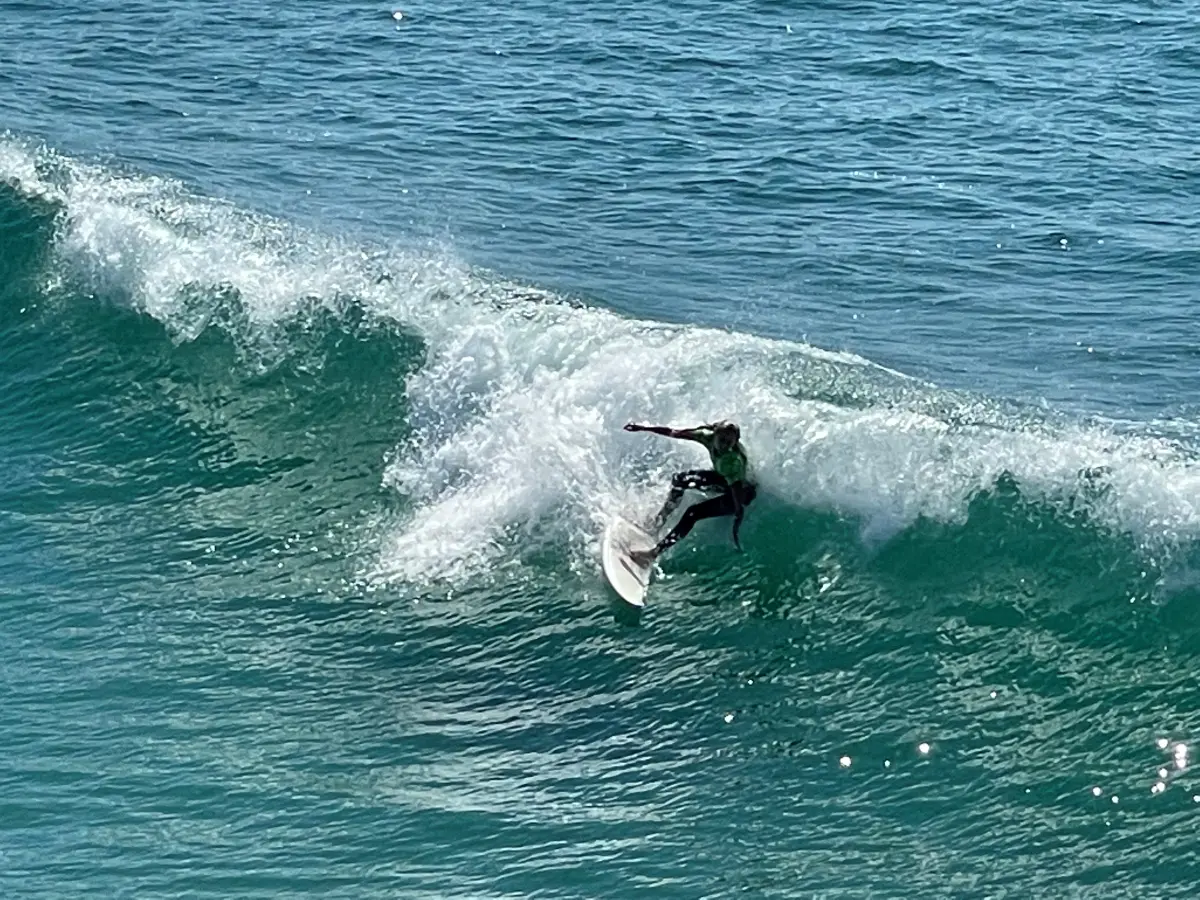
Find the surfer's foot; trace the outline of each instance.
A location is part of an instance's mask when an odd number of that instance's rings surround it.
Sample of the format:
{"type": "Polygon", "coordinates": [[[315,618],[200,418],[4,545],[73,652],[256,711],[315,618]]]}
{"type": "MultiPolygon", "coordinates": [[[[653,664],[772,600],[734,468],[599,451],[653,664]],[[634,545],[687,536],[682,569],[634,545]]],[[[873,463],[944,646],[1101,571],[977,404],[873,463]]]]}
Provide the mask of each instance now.
{"type": "Polygon", "coordinates": [[[631,550],[628,554],[630,560],[640,567],[646,567],[653,563],[657,556],[656,547],[643,550],[631,550]]]}

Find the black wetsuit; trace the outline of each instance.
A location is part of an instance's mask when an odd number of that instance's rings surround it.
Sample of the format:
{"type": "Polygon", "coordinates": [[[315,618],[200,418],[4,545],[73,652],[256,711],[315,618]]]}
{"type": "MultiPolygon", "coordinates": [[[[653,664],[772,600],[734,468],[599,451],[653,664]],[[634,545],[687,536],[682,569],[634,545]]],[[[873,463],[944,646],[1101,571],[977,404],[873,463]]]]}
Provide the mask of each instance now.
{"type": "Polygon", "coordinates": [[[654,530],[660,528],[679,505],[686,490],[691,489],[709,492],[720,491],[718,495],[689,507],[672,530],[660,540],[654,550],[659,553],[676,543],[688,534],[697,522],[709,518],[737,514],[738,505],[733,495],[735,487],[739,490],[743,508],[751,503],[756,495],[756,489],[749,477],[749,467],[746,453],[740,442],[731,449],[721,453],[715,450],[715,431],[707,426],[693,431],[695,439],[708,449],[713,465],[711,470],[693,470],[677,473],[673,478],[670,493],[654,522],[654,530]]]}

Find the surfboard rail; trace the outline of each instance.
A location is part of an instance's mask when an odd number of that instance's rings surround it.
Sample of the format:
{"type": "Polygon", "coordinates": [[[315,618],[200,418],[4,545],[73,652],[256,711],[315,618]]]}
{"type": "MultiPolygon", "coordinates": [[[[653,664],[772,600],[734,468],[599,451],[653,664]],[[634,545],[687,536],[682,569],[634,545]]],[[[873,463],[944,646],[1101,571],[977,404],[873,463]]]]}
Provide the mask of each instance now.
{"type": "Polygon", "coordinates": [[[629,557],[629,551],[648,549],[655,545],[655,539],[640,527],[620,517],[614,517],[606,527],[602,540],[602,569],[607,581],[618,596],[628,605],[639,608],[644,607],[646,591],[654,564],[640,566],[629,557]]]}

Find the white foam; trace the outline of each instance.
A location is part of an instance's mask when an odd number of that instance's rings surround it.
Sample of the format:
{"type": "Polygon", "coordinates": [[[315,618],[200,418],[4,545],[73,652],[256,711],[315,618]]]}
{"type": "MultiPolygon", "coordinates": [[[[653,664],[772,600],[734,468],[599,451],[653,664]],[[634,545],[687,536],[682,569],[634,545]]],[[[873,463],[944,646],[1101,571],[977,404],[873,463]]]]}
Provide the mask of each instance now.
{"type": "Polygon", "coordinates": [[[589,525],[634,507],[644,515],[662,498],[670,471],[704,464],[703,453],[693,446],[619,430],[627,419],[685,425],[725,418],[739,420],[763,490],[796,505],[829,509],[861,518],[866,533],[884,538],[921,517],[950,522],[965,520],[970,499],[1008,473],[1027,495],[1053,504],[1085,500],[1096,519],[1154,546],[1200,531],[1200,467],[1167,441],[1079,427],[1066,430],[1015,424],[996,414],[995,421],[961,427],[924,412],[901,408],[848,408],[798,397],[777,375],[802,348],[748,336],[695,328],[670,329],[624,320],[598,310],[553,307],[456,317],[433,348],[429,363],[407,385],[420,431],[388,470],[387,482],[420,501],[418,511],[383,551],[379,574],[413,580],[477,570],[505,553],[505,536],[547,517],[566,523],[580,550],[589,525]],[[1080,473],[1104,467],[1108,490],[1088,490],[1080,473]]]}
{"type": "Polygon", "coordinates": [[[63,199],[52,185],[43,178],[38,166],[38,153],[25,142],[12,138],[0,138],[0,179],[11,185],[26,195],[40,197],[50,200],[59,200],[63,199]]]}
{"type": "Polygon", "coordinates": [[[0,139],[0,178],[64,205],[56,250],[59,277],[96,293],[114,291],[188,340],[209,325],[207,312],[188,300],[196,288],[235,296],[250,327],[264,332],[308,314],[314,305],[338,313],[352,300],[378,321],[399,323],[424,337],[428,359],[406,384],[412,433],[382,472],[383,483],[412,499],[412,514],[395,524],[376,550],[380,579],[457,579],[480,573],[545,539],[572,547],[577,560],[586,560],[603,520],[619,511],[648,513],[660,501],[671,471],[705,463],[697,447],[620,430],[629,419],[686,426],[725,417],[740,422],[763,492],[799,506],[830,509],[862,520],[865,533],[883,538],[921,517],[961,522],[974,495],[1008,472],[1026,495],[1052,503],[1085,502],[1093,518],[1154,548],[1200,537],[1200,465],[1180,442],[1093,426],[1054,427],[979,398],[961,398],[903,378],[856,356],[712,329],[635,321],[601,309],[575,305],[467,268],[444,249],[365,248],[193,195],[171,181],[118,173],[0,139]],[[1087,488],[1079,473],[1102,468],[1106,489],[1087,488]]]}

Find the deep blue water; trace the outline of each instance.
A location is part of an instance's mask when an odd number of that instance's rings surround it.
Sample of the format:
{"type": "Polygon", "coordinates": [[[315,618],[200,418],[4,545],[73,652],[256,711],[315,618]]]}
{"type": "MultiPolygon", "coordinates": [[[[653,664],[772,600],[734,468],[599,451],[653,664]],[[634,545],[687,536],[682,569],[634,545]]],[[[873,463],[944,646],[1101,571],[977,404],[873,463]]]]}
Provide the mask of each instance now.
{"type": "Polygon", "coordinates": [[[169,2],[0,3],[0,758],[0,890],[5,896],[690,897],[1188,896],[1199,890],[1200,785],[1192,768],[1200,722],[1200,375],[1194,343],[1200,287],[1200,4],[871,3],[475,4],[266,6],[169,2]],[[614,609],[598,571],[598,535],[611,516],[649,514],[674,470],[702,462],[687,447],[619,430],[630,419],[685,425],[722,418],[739,421],[761,485],[736,554],[724,523],[704,523],[664,561],[640,622],[614,609]]]}

